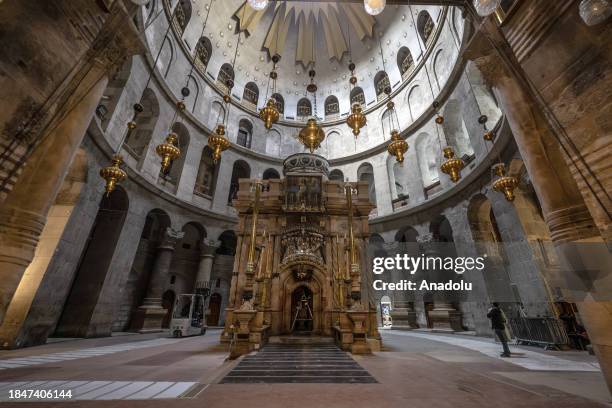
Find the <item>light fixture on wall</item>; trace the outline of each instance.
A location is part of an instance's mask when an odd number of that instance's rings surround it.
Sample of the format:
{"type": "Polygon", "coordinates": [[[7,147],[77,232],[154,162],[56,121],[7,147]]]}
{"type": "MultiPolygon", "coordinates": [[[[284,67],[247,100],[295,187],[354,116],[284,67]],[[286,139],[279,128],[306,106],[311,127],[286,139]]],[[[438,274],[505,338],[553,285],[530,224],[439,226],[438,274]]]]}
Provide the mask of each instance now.
{"type": "MultiPolygon", "coordinates": [[[[267,102],[265,107],[261,109],[259,113],[259,117],[264,121],[264,125],[267,130],[271,129],[273,124],[279,120],[280,114],[277,107],[278,102],[275,100],[274,95],[276,92],[276,82],[278,75],[276,71],[276,66],[280,59],[280,55],[276,54],[272,57],[273,64],[273,68],[269,75],[269,81],[272,80],[272,96],[267,102]]],[[[268,91],[269,85],[266,90],[266,94],[268,91]]]]}
{"type": "Polygon", "coordinates": [[[377,15],[381,13],[385,8],[386,4],[386,0],[364,0],[364,7],[366,12],[371,15],[377,15]]]}
{"type": "Polygon", "coordinates": [[[260,11],[266,8],[268,4],[268,0],[247,0],[247,2],[251,8],[253,8],[255,10],[260,11]]]}
{"type": "Polygon", "coordinates": [[[612,2],[609,0],[582,0],[579,5],[579,12],[580,16],[587,26],[592,26],[597,25],[602,23],[612,15],[612,2]]]}
{"type": "Polygon", "coordinates": [[[495,10],[501,5],[501,0],[474,0],[473,5],[476,11],[480,16],[485,17],[495,12],[495,10]]]}

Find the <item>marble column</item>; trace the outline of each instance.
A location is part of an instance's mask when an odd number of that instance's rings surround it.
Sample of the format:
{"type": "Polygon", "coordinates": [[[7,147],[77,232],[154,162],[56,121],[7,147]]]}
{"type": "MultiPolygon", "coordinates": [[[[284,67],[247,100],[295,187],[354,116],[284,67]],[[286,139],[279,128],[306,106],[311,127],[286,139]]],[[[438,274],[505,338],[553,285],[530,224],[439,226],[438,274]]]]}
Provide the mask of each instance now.
{"type": "Polygon", "coordinates": [[[210,282],[215,254],[220,245],[220,241],[216,241],[205,239],[201,246],[200,259],[195,284],[196,291],[199,289],[210,288],[210,282]]]}
{"type": "MultiPolygon", "coordinates": [[[[432,310],[428,312],[429,319],[432,324],[434,330],[456,331],[462,331],[462,316],[461,312],[456,310],[443,294],[434,291],[433,296],[433,302],[434,306],[432,310]]],[[[421,247],[426,257],[433,257],[444,256],[440,252],[439,244],[441,245],[430,232],[417,236],[417,241],[421,247]]],[[[430,282],[440,282],[444,281],[442,271],[426,271],[426,276],[422,277],[430,282]]]]}
{"type": "MultiPolygon", "coordinates": [[[[143,50],[143,45],[127,10],[118,2],[110,8],[110,13],[88,51],[84,53],[68,78],[54,92],[59,96],[57,102],[44,107],[40,114],[40,121],[30,129],[27,137],[37,144],[25,164],[15,186],[3,203],[0,212],[0,325],[3,321],[8,307],[27,267],[33,259],[49,211],[55,200],[74,157],[80,145],[106,87],[110,76],[122,65],[126,58],[143,50]]],[[[53,67],[40,67],[42,76],[45,70],[53,67]]],[[[55,38],[49,38],[50,49],[55,38]]],[[[25,93],[33,91],[24,88],[25,93]]],[[[39,44],[44,48],[46,44],[39,44]]]]}
{"type": "Polygon", "coordinates": [[[569,293],[581,292],[570,300],[576,302],[580,317],[584,323],[610,390],[612,391],[612,306],[609,295],[612,290],[612,276],[609,271],[612,260],[562,154],[558,142],[524,78],[523,72],[509,46],[492,21],[485,20],[467,48],[465,57],[475,62],[487,83],[492,87],[509,124],[542,208],[543,215],[560,258],[566,286],[563,290],[569,293]],[[578,286],[582,286],[587,282],[586,289],[577,292],[578,286]]]}
{"type": "Polygon", "coordinates": [[[180,232],[168,227],[162,242],[157,249],[156,258],[153,267],[146,295],[141,306],[137,309],[133,318],[135,322],[134,327],[139,329],[140,332],[156,332],[162,330],[162,321],[167,312],[162,306],[162,296],[170,271],[170,267],[176,244],[183,238],[185,232],[180,232]]]}

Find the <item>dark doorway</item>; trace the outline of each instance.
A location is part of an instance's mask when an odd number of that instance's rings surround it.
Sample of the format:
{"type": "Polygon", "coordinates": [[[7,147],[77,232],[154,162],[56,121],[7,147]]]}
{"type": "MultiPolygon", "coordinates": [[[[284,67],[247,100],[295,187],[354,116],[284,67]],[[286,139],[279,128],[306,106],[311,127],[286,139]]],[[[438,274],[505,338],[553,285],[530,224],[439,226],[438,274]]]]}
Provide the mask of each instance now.
{"type": "MultiPolygon", "coordinates": [[[[109,195],[104,195],[80,259],[71,288],[66,301],[54,335],[58,337],[90,337],[110,335],[111,325],[98,326],[91,321],[103,287],[123,225],[128,208],[129,203],[127,195],[124,190],[119,187],[109,195]]],[[[102,319],[104,322],[109,319],[102,319]]]]}
{"type": "Polygon", "coordinates": [[[209,309],[210,311],[208,316],[207,325],[210,326],[218,326],[219,322],[221,304],[222,298],[220,294],[214,293],[211,297],[209,303],[209,309]]]}
{"type": "Polygon", "coordinates": [[[162,307],[167,311],[162,321],[162,328],[169,328],[176,296],[172,290],[167,290],[162,296],[162,307]]]}
{"type": "Polygon", "coordinates": [[[292,296],[291,321],[291,329],[293,333],[310,333],[313,329],[313,295],[311,290],[305,286],[300,286],[293,291],[292,296]]]}

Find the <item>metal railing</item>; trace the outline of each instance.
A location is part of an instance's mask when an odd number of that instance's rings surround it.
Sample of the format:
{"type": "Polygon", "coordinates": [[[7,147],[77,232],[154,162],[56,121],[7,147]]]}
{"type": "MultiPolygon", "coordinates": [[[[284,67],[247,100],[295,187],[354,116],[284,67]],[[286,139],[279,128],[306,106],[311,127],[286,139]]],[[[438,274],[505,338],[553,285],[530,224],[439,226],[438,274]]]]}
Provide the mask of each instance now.
{"type": "Polygon", "coordinates": [[[562,322],[558,319],[550,317],[522,317],[518,318],[508,318],[513,335],[516,339],[518,344],[533,344],[545,347],[547,349],[560,349],[569,344],[569,338],[566,333],[562,322]]]}

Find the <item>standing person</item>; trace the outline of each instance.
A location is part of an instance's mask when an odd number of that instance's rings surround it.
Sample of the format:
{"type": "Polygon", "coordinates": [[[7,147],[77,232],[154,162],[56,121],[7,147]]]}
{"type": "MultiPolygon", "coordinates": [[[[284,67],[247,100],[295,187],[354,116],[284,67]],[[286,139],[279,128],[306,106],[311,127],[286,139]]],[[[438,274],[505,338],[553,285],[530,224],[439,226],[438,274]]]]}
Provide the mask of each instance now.
{"type": "Polygon", "coordinates": [[[511,353],[508,346],[506,332],[506,320],[504,315],[497,302],[494,302],[492,308],[488,311],[487,316],[491,321],[491,325],[497,336],[502,344],[503,348],[503,353],[499,356],[504,357],[511,357],[511,353]]]}

